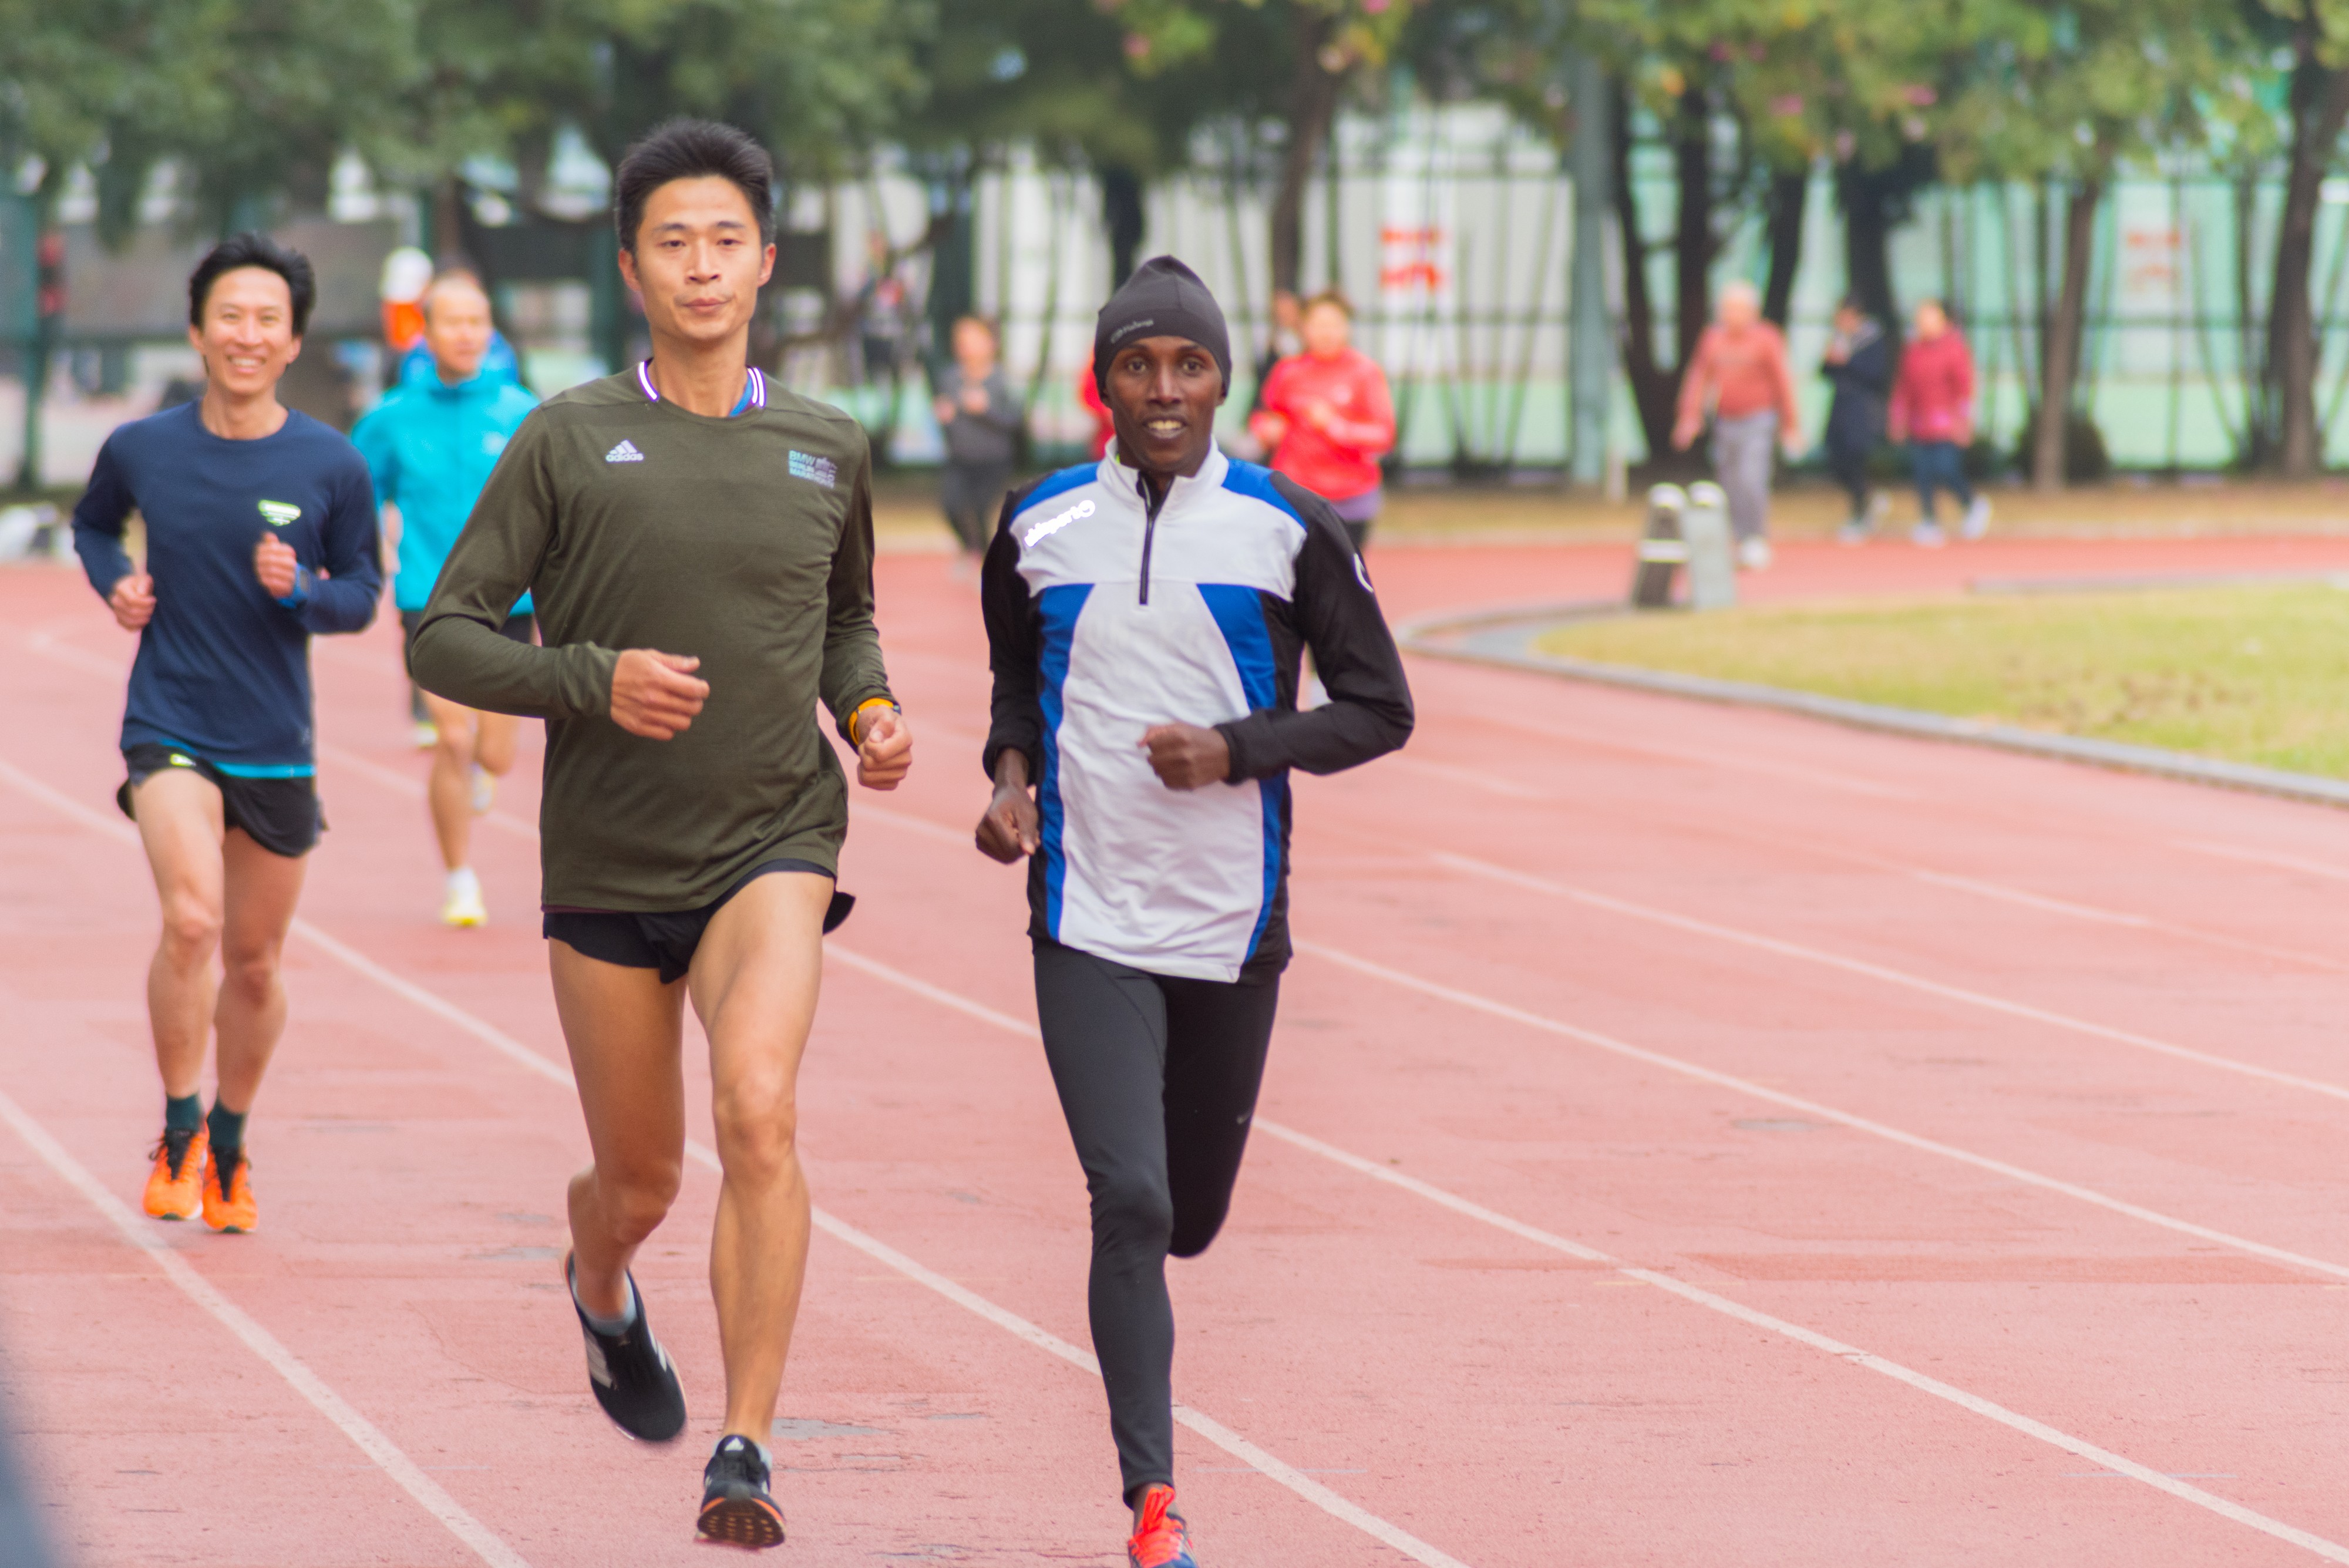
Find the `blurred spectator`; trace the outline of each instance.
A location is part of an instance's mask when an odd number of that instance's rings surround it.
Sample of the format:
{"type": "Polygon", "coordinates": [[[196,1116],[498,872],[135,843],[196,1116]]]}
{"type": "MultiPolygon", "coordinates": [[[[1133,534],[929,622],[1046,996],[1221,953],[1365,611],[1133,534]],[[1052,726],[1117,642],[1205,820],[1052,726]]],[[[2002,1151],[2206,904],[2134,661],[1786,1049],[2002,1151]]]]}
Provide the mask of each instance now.
{"type": "Polygon", "coordinates": [[[1081,368],[1078,382],[1079,401],[1095,421],[1092,445],[1092,458],[1097,462],[1105,457],[1114,436],[1114,420],[1102,398],[1091,365],[1081,368]]]}
{"type": "Polygon", "coordinates": [[[1849,515],[1837,535],[1841,543],[1859,544],[1870,536],[1889,504],[1886,497],[1868,484],[1867,465],[1884,432],[1887,398],[1893,374],[1892,345],[1881,327],[1853,296],[1839,302],[1820,372],[1833,386],[1833,397],[1825,433],[1825,445],[1830,469],[1849,499],[1849,515]]]}
{"type": "Polygon", "coordinates": [[[868,385],[885,381],[895,386],[901,370],[905,330],[905,287],[890,265],[890,247],[885,234],[876,230],[868,233],[868,272],[862,292],[863,304],[859,325],[859,358],[863,380],[868,385]]]}
{"type": "Polygon", "coordinates": [[[1903,354],[1889,411],[1891,440],[1908,442],[1921,512],[1912,537],[1917,545],[1936,548],[1947,541],[1936,517],[1936,488],[1947,488],[1963,508],[1961,527],[1963,539],[1979,539],[1986,530],[1991,513],[1989,501],[1974,492],[1964,472],[1963,454],[1973,437],[1974,370],[1968,345],[1951,324],[1940,301],[1927,299],[1916,306],[1913,335],[1903,354]]]}
{"type": "Polygon", "coordinates": [[[1790,457],[1801,448],[1800,419],[1784,338],[1776,327],[1761,317],[1758,294],[1750,283],[1736,281],[1721,290],[1713,322],[1701,335],[1683,379],[1672,443],[1677,450],[1689,449],[1702,431],[1708,408],[1713,415],[1713,461],[1726,499],[1741,565],[1753,571],[1767,568],[1772,557],[1767,528],[1774,444],[1783,446],[1790,457]]]}
{"type": "Polygon", "coordinates": [[[1274,369],[1281,360],[1294,356],[1303,349],[1300,337],[1301,304],[1293,290],[1275,289],[1270,300],[1270,331],[1265,349],[1255,363],[1255,382],[1249,411],[1251,415],[1263,408],[1265,389],[1274,369]]]}
{"type": "Polygon", "coordinates": [[[998,362],[999,346],[996,327],[982,317],[966,316],[954,322],[951,337],[954,362],[938,372],[933,408],[946,444],[940,503],[967,556],[975,558],[985,552],[999,504],[1009,485],[1020,411],[998,362]]]}
{"type": "Polygon", "coordinates": [[[1258,409],[1249,419],[1250,429],[1269,452],[1273,469],[1331,501],[1359,555],[1382,503],[1382,472],[1379,461],[1396,442],[1395,417],[1387,379],[1376,362],[1350,346],[1351,306],[1335,290],[1316,296],[1303,306],[1298,325],[1304,352],[1279,361],[1264,379],[1258,409]]]}

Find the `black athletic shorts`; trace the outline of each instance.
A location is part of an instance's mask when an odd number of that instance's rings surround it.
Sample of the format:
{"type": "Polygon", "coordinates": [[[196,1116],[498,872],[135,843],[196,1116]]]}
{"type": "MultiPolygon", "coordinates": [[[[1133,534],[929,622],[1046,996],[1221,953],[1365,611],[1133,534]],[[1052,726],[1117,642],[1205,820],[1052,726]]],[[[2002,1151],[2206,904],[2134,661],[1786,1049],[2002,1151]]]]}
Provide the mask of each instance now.
{"type": "Polygon", "coordinates": [[[125,815],[135,819],[131,791],[152,774],[171,767],[190,768],[214,784],[222,794],[224,826],[245,831],[261,848],[285,857],[300,857],[313,848],[326,826],[312,777],[257,778],[225,774],[212,764],[188,753],[158,743],[142,742],[123,751],[129,778],[117,791],[116,801],[125,815]]]}
{"type": "MultiPolygon", "coordinates": [[[[697,909],[668,913],[637,913],[549,907],[544,910],[543,934],[547,940],[561,940],[586,957],[624,967],[656,969],[662,984],[673,983],[686,974],[712,917],[751,880],[771,873],[805,873],[832,878],[832,874],[811,861],[785,858],[762,863],[747,873],[716,900],[697,909]]],[[[854,905],[854,897],[834,890],[822,927],[827,934],[842,925],[854,905]]]]}
{"type": "MultiPolygon", "coordinates": [[[[501,635],[527,647],[534,642],[534,619],[530,613],[512,615],[500,628],[501,635]]],[[[403,630],[403,658],[412,678],[412,645],[424,611],[402,609],[398,613],[403,630]]]]}

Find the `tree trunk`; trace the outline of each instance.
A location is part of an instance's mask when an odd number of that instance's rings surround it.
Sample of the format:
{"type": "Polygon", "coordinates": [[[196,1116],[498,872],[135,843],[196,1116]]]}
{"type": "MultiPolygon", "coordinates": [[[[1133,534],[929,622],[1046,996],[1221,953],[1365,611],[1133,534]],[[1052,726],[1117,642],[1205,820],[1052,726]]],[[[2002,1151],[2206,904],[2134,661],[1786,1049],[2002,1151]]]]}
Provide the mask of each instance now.
{"type": "Polygon", "coordinates": [[[1269,217],[1270,260],[1273,289],[1299,293],[1301,270],[1303,207],[1307,184],[1330,134],[1342,78],[1324,68],[1319,57],[1331,31],[1330,17],[1314,6],[1294,6],[1294,59],[1287,100],[1287,142],[1283,151],[1279,182],[1269,217]]]}
{"type": "Polygon", "coordinates": [[[1668,454],[1679,377],[1656,360],[1653,308],[1648,269],[1651,248],[1643,234],[1630,175],[1630,94],[1619,82],[1609,95],[1611,192],[1622,262],[1624,298],[1624,368],[1651,461],[1668,454]]]}
{"type": "Polygon", "coordinates": [[[1837,171],[1839,202],[1845,214],[1847,291],[1893,336],[1899,337],[1899,305],[1893,294],[1889,258],[1890,223],[1889,181],[1885,173],[1846,163],[1837,171]]]}
{"type": "Polygon", "coordinates": [[[449,174],[436,183],[432,192],[430,247],[437,268],[470,265],[465,255],[463,213],[460,210],[462,199],[458,178],[449,174]]]}
{"type": "Polygon", "coordinates": [[[1769,266],[1763,301],[1763,316],[1783,330],[1788,326],[1792,294],[1801,259],[1809,176],[1808,168],[1773,173],[1767,202],[1767,234],[1769,266]]]}
{"type": "Polygon", "coordinates": [[[2291,84],[2292,136],[2270,306],[2267,369],[2273,381],[2281,439],[2277,467],[2289,479],[2313,476],[2322,462],[2315,400],[2318,348],[2311,288],[2315,223],[2322,182],[2349,113],[2349,68],[2326,69],[2315,57],[2316,31],[2304,24],[2298,41],[2299,59],[2291,84]]]}
{"type": "Polygon", "coordinates": [[[1121,286],[1133,273],[1146,224],[1143,182],[1133,171],[1118,165],[1102,169],[1100,175],[1104,225],[1112,253],[1112,289],[1121,286]]]}
{"type": "Polygon", "coordinates": [[[1683,94],[1672,124],[1675,140],[1673,156],[1676,182],[1675,263],[1676,286],[1676,353],[1675,390],[1711,314],[1710,267],[1718,247],[1713,225],[1712,152],[1708,105],[1703,94],[1692,88],[1683,94]]]}
{"type": "Polygon", "coordinates": [[[2102,180],[2091,178],[2074,186],[2065,210],[2061,285],[2043,351],[2043,377],[2033,439],[2033,483],[2035,489],[2044,493],[2062,490],[2065,481],[2066,431],[2085,324],[2086,296],[2096,211],[2102,193],[2102,180]]]}

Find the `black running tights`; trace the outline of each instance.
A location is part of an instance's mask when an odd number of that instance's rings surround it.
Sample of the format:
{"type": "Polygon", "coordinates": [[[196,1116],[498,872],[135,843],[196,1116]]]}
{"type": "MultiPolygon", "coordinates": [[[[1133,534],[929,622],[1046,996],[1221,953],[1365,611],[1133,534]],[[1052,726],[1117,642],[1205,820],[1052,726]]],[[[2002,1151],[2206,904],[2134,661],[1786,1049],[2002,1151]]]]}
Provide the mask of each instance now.
{"type": "Polygon", "coordinates": [[[1278,982],[1228,983],[1155,975],[1039,938],[1034,960],[1039,1013],[1047,1055],[1091,1193],[1092,1247],[1088,1305],[1092,1340],[1102,1368],[1126,1499],[1153,1483],[1172,1483],[1171,1372],[1174,1331],[1164,1266],[1168,1253],[1187,1258],[1206,1251],[1224,1221],[1244,1153],[1277,1006],[1278,982]]]}

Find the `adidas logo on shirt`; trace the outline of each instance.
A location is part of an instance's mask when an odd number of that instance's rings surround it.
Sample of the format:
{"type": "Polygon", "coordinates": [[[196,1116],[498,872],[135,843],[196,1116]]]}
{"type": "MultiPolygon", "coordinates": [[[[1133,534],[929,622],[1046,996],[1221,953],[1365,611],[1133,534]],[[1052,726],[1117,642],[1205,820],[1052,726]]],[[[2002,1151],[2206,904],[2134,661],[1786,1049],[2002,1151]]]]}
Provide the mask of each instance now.
{"type": "Polygon", "coordinates": [[[645,461],[644,455],[629,440],[624,439],[606,453],[605,460],[607,463],[637,462],[645,461]]]}

